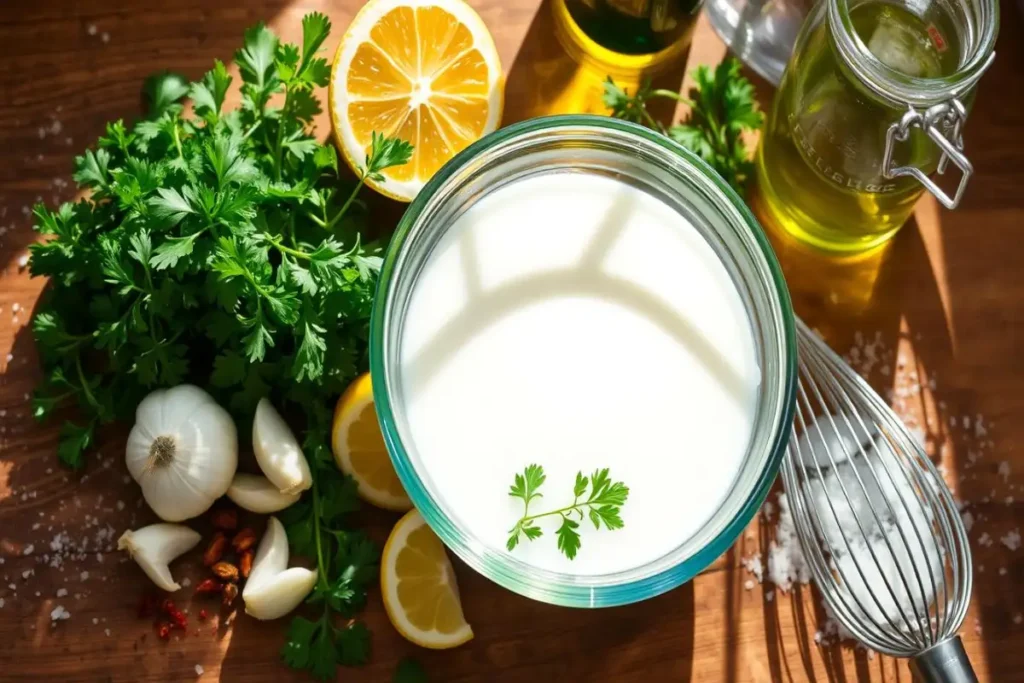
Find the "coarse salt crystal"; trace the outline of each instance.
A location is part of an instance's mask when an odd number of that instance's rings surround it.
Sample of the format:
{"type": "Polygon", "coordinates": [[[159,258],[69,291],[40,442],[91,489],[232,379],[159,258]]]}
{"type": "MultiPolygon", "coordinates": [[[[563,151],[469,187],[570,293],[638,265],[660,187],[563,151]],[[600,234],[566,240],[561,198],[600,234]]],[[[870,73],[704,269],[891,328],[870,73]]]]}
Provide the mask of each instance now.
{"type": "Polygon", "coordinates": [[[191,580],[187,577],[186,577],[182,579],[180,583],[183,587],[187,587],[191,586],[191,580]]]}
{"type": "Polygon", "coordinates": [[[12,313],[17,313],[20,309],[20,304],[16,302],[14,302],[11,307],[12,313]]]}
{"type": "Polygon", "coordinates": [[[1018,529],[1014,529],[1000,538],[1001,543],[1011,551],[1015,551],[1019,549],[1021,545],[1021,535],[1018,529]]]}
{"type": "Polygon", "coordinates": [[[1001,567],[999,570],[999,574],[1000,576],[1004,576],[1007,574],[1007,570],[1005,567],[1001,567]]]}
{"type": "Polygon", "coordinates": [[[22,574],[23,579],[27,579],[31,576],[32,576],[34,572],[31,568],[27,570],[23,571],[22,574]]]}
{"type": "Polygon", "coordinates": [[[991,546],[993,542],[987,531],[980,536],[978,541],[979,545],[984,546],[982,547],[987,547],[991,546]]]}
{"type": "Polygon", "coordinates": [[[104,31],[101,35],[101,39],[103,43],[108,43],[110,39],[110,37],[109,33],[105,32],[104,31]]]}
{"type": "Polygon", "coordinates": [[[105,637],[110,637],[111,633],[110,629],[108,628],[104,629],[104,631],[105,637]]]}
{"type": "Polygon", "coordinates": [[[974,523],[974,517],[972,513],[968,511],[964,511],[961,515],[965,531],[969,533],[974,523]]]}
{"type": "Polygon", "coordinates": [[[1024,618],[1021,613],[1016,613],[1013,618],[1014,625],[1015,624],[1021,624],[1024,619],[1024,618]]]}
{"type": "Polygon", "coordinates": [[[19,268],[24,268],[27,266],[29,258],[28,254],[24,254],[19,257],[18,261],[17,261],[19,268]]]}
{"type": "Polygon", "coordinates": [[[80,581],[84,581],[88,580],[89,576],[90,575],[88,571],[82,571],[80,574],[80,581]]]}
{"type": "Polygon", "coordinates": [[[195,664],[195,671],[197,675],[198,676],[202,676],[204,672],[204,668],[199,664],[195,664]]]}
{"type": "Polygon", "coordinates": [[[23,555],[31,555],[34,550],[34,545],[30,544],[27,544],[23,549],[23,555]]]}
{"type": "Polygon", "coordinates": [[[749,579],[747,579],[744,584],[744,586],[745,590],[749,591],[753,589],[754,585],[754,584],[753,580],[749,579]]]}
{"type": "Polygon", "coordinates": [[[1010,475],[1011,470],[1009,462],[1004,460],[1005,461],[1001,461],[998,467],[998,475],[1003,478],[1004,483],[1007,483],[1010,475]]]}
{"type": "Polygon", "coordinates": [[[100,620],[96,617],[95,616],[92,620],[93,625],[98,625],[99,621],[100,620]]]}
{"type": "Polygon", "coordinates": [[[55,622],[59,620],[65,620],[70,618],[71,614],[63,606],[59,605],[50,612],[51,621],[55,622]]]}

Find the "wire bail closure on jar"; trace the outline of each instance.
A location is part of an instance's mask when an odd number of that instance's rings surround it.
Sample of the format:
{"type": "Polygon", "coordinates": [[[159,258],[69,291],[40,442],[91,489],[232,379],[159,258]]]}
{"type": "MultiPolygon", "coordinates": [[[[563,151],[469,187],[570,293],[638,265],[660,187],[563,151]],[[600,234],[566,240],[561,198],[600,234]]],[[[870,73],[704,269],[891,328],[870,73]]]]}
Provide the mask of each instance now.
{"type": "Polygon", "coordinates": [[[884,177],[888,179],[904,176],[914,177],[948,209],[955,209],[961,200],[974,168],[963,152],[963,125],[967,116],[967,109],[959,99],[953,98],[927,108],[923,113],[910,105],[899,121],[892,124],[887,131],[882,167],[884,177]],[[942,151],[937,170],[937,174],[943,174],[950,160],[962,173],[955,195],[951,198],[942,188],[920,169],[914,166],[894,166],[893,157],[897,142],[907,141],[912,127],[922,128],[942,151]]]}

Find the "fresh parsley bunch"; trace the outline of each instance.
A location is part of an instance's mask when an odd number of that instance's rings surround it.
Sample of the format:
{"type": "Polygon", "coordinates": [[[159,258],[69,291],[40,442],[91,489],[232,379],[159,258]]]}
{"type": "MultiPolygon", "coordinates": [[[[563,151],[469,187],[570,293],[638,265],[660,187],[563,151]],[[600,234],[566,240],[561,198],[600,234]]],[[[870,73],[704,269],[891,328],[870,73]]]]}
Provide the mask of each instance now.
{"type": "Polygon", "coordinates": [[[153,388],[189,381],[208,388],[243,421],[250,420],[257,401],[267,395],[305,420],[305,448],[314,476],[313,490],[283,515],[294,552],[316,559],[320,579],[309,600],[324,607],[319,619],[294,618],[283,654],[287,664],[333,679],[337,665],[359,664],[368,656],[369,632],[350,618],[361,608],[377,570],[378,551],[362,533],[345,528],[344,519],[358,504],[353,482],[339,472],[327,445],[333,401],[366,362],[368,316],[381,260],[375,247],[361,238],[367,211],[356,198],[364,180],[410,160],[412,145],[375,134],[357,183],[342,180],[335,150],[312,136],[311,121],[321,110],[314,90],[329,82],[329,63],[318,55],[331,27],[324,14],[304,16],[302,46],[283,43],[262,23],[248,30],[236,58],[241,70],[241,108],[228,111],[223,107],[232,79],[220,61],[195,84],[169,73],[150,79],[145,86],[149,116],[129,128],[121,121],[110,123],[95,148],[76,158],[74,179],[89,197],[55,210],[36,206],[37,229],[47,239],[31,247],[30,272],[51,279],[33,324],[45,375],[32,404],[39,419],[76,403],[83,419],[63,424],[58,457],[70,467],[80,467],[98,424],[132,417],[139,400],[153,388]]]}
{"type": "Polygon", "coordinates": [[[604,104],[612,111],[612,116],[645,125],[666,135],[696,154],[711,166],[735,189],[742,194],[746,183],[753,173],[753,166],[742,138],[744,131],[759,130],[763,124],[763,114],[757,108],[753,85],[742,75],[740,62],[734,58],[727,58],[713,69],[705,65],[698,66],[693,73],[696,86],[690,90],[689,99],[671,90],[653,89],[649,82],[642,85],[634,95],[630,95],[609,77],[605,84],[604,104]],[[692,108],[688,121],[666,128],[652,117],[646,109],[647,102],[655,98],[667,98],[686,103],[692,108]]]}
{"type": "MultiPolygon", "coordinates": [[[[327,60],[316,56],[331,27],[324,14],[308,14],[303,20],[303,46],[284,44],[262,23],[246,31],[244,47],[235,54],[242,75],[242,108],[224,112],[223,104],[232,80],[221,61],[196,84],[168,74],[148,81],[149,116],[129,129],[121,120],[110,124],[96,146],[75,159],[75,181],[92,196],[52,211],[42,205],[35,207],[36,229],[48,239],[31,247],[31,274],[50,277],[52,282],[33,324],[46,375],[34,401],[34,414],[41,419],[63,404],[77,402],[86,420],[64,425],[59,451],[62,462],[77,468],[99,422],[131,417],[140,398],[152,388],[190,381],[211,388],[236,414],[250,416],[258,399],[271,393],[321,413],[365,362],[367,324],[375,278],[381,262],[376,249],[362,240],[359,229],[365,212],[355,198],[361,183],[345,188],[334,147],[318,143],[310,131],[311,120],[321,109],[313,90],[328,83],[327,60]],[[187,116],[182,100],[192,99],[193,113],[187,116]]],[[[403,141],[375,136],[363,177],[408,160],[412,147],[403,141]]]]}

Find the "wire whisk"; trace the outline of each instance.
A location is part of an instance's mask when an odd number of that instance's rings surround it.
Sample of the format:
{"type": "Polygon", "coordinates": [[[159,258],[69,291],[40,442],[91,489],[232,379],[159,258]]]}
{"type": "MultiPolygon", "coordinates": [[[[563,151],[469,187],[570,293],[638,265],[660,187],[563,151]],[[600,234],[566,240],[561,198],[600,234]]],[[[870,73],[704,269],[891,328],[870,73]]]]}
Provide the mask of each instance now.
{"type": "Polygon", "coordinates": [[[923,448],[882,398],[808,327],[798,319],[799,378],[793,431],[782,469],[783,481],[807,566],[833,616],[857,639],[878,652],[911,659],[911,667],[923,682],[969,683],[977,681],[957,633],[967,613],[972,583],[972,563],[966,533],[953,497],[923,448]]]}

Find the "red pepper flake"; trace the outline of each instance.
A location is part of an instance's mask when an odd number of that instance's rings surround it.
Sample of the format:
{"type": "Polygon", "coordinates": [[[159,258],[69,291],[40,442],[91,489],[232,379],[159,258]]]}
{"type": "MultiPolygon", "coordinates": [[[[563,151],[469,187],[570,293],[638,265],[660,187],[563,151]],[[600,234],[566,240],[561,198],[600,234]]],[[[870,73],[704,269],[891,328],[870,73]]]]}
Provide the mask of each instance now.
{"type": "Polygon", "coordinates": [[[207,613],[205,609],[201,609],[198,615],[199,620],[204,622],[207,618],[207,613]]]}
{"type": "Polygon", "coordinates": [[[224,585],[215,579],[209,578],[200,582],[196,587],[194,591],[195,594],[206,594],[221,593],[224,585]]]}
{"type": "Polygon", "coordinates": [[[175,610],[169,614],[173,627],[183,631],[187,630],[188,620],[187,622],[187,617],[182,611],[175,610]]]}
{"type": "Polygon", "coordinates": [[[158,632],[158,636],[163,640],[169,640],[171,627],[171,624],[167,623],[159,624],[158,632]]]}
{"type": "Polygon", "coordinates": [[[937,51],[941,53],[946,51],[947,45],[945,40],[939,30],[933,25],[928,25],[927,31],[937,51]]]}

